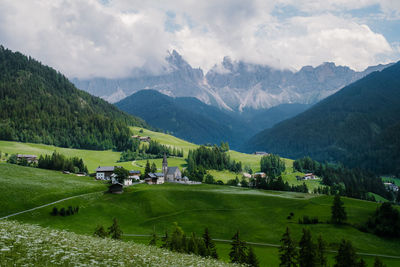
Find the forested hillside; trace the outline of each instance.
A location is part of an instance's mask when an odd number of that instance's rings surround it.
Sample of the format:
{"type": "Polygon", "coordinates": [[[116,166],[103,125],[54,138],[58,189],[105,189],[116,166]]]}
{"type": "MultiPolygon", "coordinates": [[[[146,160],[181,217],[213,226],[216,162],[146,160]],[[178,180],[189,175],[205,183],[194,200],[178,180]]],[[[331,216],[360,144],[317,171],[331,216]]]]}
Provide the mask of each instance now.
{"type": "Polygon", "coordinates": [[[294,158],[305,156],[310,156],[316,160],[339,161],[348,166],[365,168],[383,174],[400,174],[400,62],[380,72],[375,72],[360,80],[346,87],[337,93],[322,101],[303,113],[293,118],[280,123],[275,126],[260,133],[247,142],[244,148],[249,151],[258,150],[263,150],[294,158]]]}
{"type": "Polygon", "coordinates": [[[242,142],[243,138],[248,138],[252,135],[248,125],[244,125],[244,122],[233,114],[230,114],[212,106],[207,105],[195,98],[189,97],[181,97],[173,98],[153,90],[142,90],[122,100],[115,105],[121,109],[128,113],[142,118],[151,125],[162,129],[169,132],[178,137],[199,144],[210,143],[214,143],[218,144],[222,141],[228,141],[230,145],[234,148],[242,142]]]}
{"type": "Polygon", "coordinates": [[[112,105],[99,98],[77,89],[67,78],[53,69],[31,58],[4,48],[0,45],[0,139],[27,142],[42,143],[65,147],[96,149],[112,149],[123,150],[130,147],[131,140],[128,125],[135,126],[146,126],[144,121],[124,113],[112,105]]]}

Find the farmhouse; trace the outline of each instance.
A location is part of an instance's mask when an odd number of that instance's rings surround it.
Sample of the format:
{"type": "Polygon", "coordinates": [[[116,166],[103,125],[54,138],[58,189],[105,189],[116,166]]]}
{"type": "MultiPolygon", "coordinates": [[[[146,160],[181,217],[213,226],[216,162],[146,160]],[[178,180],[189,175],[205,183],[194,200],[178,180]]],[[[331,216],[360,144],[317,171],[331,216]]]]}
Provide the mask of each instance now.
{"type": "Polygon", "coordinates": [[[96,171],[96,179],[99,180],[110,180],[112,175],[114,174],[114,171],[115,167],[113,166],[102,166],[104,167],[99,166],[95,171],[96,171]]]}
{"type": "Polygon", "coordinates": [[[27,163],[38,163],[38,157],[35,155],[29,155],[21,154],[17,154],[17,160],[20,161],[22,160],[26,160],[27,163]]]}
{"type": "Polygon", "coordinates": [[[266,152],[262,151],[257,151],[253,153],[255,154],[253,155],[260,155],[264,156],[265,155],[270,155],[266,152]]]}
{"type": "Polygon", "coordinates": [[[145,142],[150,142],[151,138],[149,136],[145,136],[133,135],[132,138],[137,139],[140,141],[145,142]]]}
{"type": "Polygon", "coordinates": [[[266,174],[263,172],[257,172],[255,173],[254,173],[253,177],[255,178],[259,177],[262,178],[266,178],[266,174]]]}
{"type": "Polygon", "coordinates": [[[150,184],[163,184],[165,182],[165,178],[163,173],[149,173],[148,176],[150,177],[145,178],[145,183],[150,184]]]}
{"type": "Polygon", "coordinates": [[[385,182],[384,184],[387,189],[394,192],[398,192],[399,191],[399,187],[393,183],[389,182],[385,182]]]}
{"type": "Polygon", "coordinates": [[[129,176],[133,178],[136,176],[139,177],[141,175],[141,171],[139,170],[130,170],[129,172],[129,176]]]}
{"type": "Polygon", "coordinates": [[[314,180],[319,178],[312,173],[308,173],[304,175],[303,180],[314,180]]]}

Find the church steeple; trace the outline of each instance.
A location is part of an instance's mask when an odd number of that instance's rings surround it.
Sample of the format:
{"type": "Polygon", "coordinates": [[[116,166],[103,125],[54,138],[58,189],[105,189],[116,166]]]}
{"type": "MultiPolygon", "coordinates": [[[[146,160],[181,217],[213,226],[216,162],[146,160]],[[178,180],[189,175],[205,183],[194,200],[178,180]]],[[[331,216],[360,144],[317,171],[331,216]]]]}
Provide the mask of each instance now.
{"type": "Polygon", "coordinates": [[[166,153],[164,153],[164,155],[162,163],[162,170],[164,175],[164,179],[168,178],[166,176],[168,169],[168,165],[166,153]]]}

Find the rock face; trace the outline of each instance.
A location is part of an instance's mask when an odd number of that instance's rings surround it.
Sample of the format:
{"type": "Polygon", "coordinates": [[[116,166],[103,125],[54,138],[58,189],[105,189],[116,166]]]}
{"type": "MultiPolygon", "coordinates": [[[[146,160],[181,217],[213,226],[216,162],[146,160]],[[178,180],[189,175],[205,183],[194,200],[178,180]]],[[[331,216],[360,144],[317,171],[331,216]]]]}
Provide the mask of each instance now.
{"type": "Polygon", "coordinates": [[[77,87],[97,96],[101,97],[112,103],[116,102],[142,89],[153,89],[172,97],[195,97],[207,104],[231,111],[241,111],[245,109],[266,109],[286,103],[313,104],[336,92],[345,86],[365,76],[371,72],[384,69],[388,65],[380,65],[368,68],[362,72],[357,72],[347,67],[337,66],[333,63],[325,63],[317,67],[306,66],[296,72],[288,70],[279,70],[266,66],[236,62],[227,57],[204,75],[201,69],[193,68],[174,50],[166,59],[168,65],[162,74],[143,74],[121,79],[112,79],[96,78],[88,80],[82,80],[74,79],[73,81],[77,87]]]}

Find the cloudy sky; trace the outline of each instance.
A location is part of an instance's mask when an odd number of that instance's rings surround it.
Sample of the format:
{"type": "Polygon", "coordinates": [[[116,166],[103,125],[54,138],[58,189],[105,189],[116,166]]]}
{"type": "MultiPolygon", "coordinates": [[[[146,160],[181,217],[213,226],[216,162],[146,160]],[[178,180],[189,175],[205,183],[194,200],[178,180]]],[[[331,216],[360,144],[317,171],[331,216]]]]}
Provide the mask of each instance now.
{"type": "Polygon", "coordinates": [[[194,67],[200,67],[206,71],[222,60],[224,56],[229,56],[234,60],[241,60],[249,63],[264,64],[279,68],[298,69],[306,64],[315,66],[327,61],[361,70],[370,65],[400,60],[400,0],[210,0],[206,1],[192,0],[139,0],[0,0],[0,44],[12,50],[17,50],[30,55],[71,77],[87,78],[96,76],[105,77],[126,77],[139,68],[152,72],[158,72],[165,64],[165,56],[174,48],[194,67]]]}

